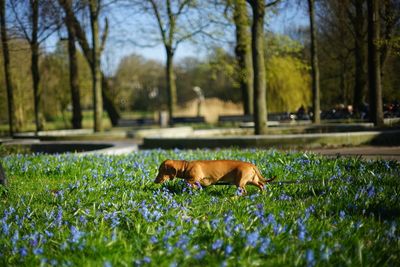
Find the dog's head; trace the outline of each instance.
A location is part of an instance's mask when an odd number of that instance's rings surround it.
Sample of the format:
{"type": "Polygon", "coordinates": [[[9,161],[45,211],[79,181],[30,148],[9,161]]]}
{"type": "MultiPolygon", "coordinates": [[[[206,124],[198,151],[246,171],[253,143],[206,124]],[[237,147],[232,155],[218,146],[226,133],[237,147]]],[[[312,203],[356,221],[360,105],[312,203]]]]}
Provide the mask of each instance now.
{"type": "Polygon", "coordinates": [[[166,160],[160,165],[158,174],[154,182],[157,183],[163,183],[166,181],[174,179],[177,174],[177,169],[176,169],[172,160],[166,160]]]}

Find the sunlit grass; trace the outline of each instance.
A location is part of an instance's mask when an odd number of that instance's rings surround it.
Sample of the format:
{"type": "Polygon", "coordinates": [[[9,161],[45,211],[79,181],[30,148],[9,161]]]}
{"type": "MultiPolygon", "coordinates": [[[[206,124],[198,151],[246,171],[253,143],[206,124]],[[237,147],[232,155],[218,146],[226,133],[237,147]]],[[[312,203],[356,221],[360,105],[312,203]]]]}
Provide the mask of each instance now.
{"type": "Polygon", "coordinates": [[[55,155],[5,156],[3,163],[9,178],[9,188],[0,192],[0,265],[76,265],[109,266],[113,265],[176,266],[217,266],[334,265],[398,265],[400,256],[399,214],[400,164],[393,161],[364,161],[357,158],[327,159],[313,154],[293,153],[282,153],[275,150],[162,150],[144,151],[124,156],[82,156],[75,154],[55,155]],[[248,196],[238,196],[235,186],[212,186],[199,190],[192,190],[180,179],[163,185],[153,184],[159,163],[166,158],[183,159],[218,159],[225,158],[249,161],[255,163],[266,177],[278,175],[277,183],[269,184],[262,194],[248,185],[248,196]],[[300,182],[292,184],[278,183],[291,180],[300,182]]]}

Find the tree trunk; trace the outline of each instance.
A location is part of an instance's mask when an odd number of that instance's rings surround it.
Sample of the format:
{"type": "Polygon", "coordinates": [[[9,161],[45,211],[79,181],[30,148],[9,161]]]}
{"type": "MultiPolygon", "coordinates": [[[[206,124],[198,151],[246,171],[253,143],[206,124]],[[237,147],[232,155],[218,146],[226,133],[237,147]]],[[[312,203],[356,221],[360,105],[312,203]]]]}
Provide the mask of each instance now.
{"type": "Polygon", "coordinates": [[[112,125],[114,126],[118,125],[118,122],[120,118],[120,115],[109,95],[110,90],[108,84],[107,79],[103,73],[104,72],[101,72],[102,86],[101,85],[102,91],[103,107],[107,112],[112,125]]]}
{"type": "Polygon", "coordinates": [[[7,95],[8,111],[9,129],[9,133],[12,138],[14,136],[15,128],[14,124],[15,120],[15,110],[14,97],[12,81],[12,75],[10,71],[10,60],[8,44],[7,31],[5,15],[5,0],[0,0],[0,11],[1,37],[3,54],[4,64],[4,72],[6,84],[7,95]]]}
{"type": "MultiPolygon", "coordinates": [[[[65,12],[67,17],[69,17],[74,28],[77,40],[78,41],[84,55],[90,66],[92,65],[92,50],[90,47],[85,34],[71,7],[70,2],[72,0],[59,0],[60,5],[61,5],[65,12]]],[[[120,118],[120,115],[117,110],[114,104],[108,96],[107,94],[108,90],[108,86],[104,75],[100,69],[102,83],[101,81],[102,87],[102,95],[103,99],[104,107],[108,114],[110,119],[113,126],[117,125],[120,118]]]]}
{"type": "Polygon", "coordinates": [[[380,53],[378,45],[379,44],[380,32],[379,0],[368,0],[368,67],[369,82],[370,108],[370,118],[375,126],[381,126],[384,124],[383,117],[382,92],[381,89],[381,81],[380,58],[380,53]]]}
{"type": "MultiPolygon", "coordinates": [[[[7,178],[5,172],[1,163],[1,160],[0,162],[0,185],[5,186],[7,186],[7,178]]],[[[2,4],[1,2],[0,4],[2,4]]]]}
{"type": "Polygon", "coordinates": [[[244,110],[244,114],[247,115],[253,114],[254,109],[253,102],[253,75],[251,66],[252,64],[251,60],[250,45],[250,35],[248,29],[248,25],[249,21],[246,4],[245,0],[236,0],[234,3],[234,19],[236,30],[236,43],[235,52],[239,70],[238,71],[238,77],[240,86],[242,93],[242,98],[244,110]]]}
{"type": "Polygon", "coordinates": [[[35,132],[36,136],[42,129],[42,124],[40,120],[40,94],[39,85],[40,81],[39,62],[39,55],[38,32],[39,7],[39,0],[31,0],[32,18],[32,35],[30,44],[31,52],[31,69],[33,86],[34,98],[34,105],[35,123],[36,127],[35,132]]]}
{"type": "Polygon", "coordinates": [[[252,54],[254,78],[254,111],[255,133],[256,135],[265,134],[267,133],[267,112],[266,89],[266,81],[264,57],[264,28],[265,4],[263,0],[253,0],[249,1],[251,5],[253,13],[252,34],[252,54]]]}
{"type": "Polygon", "coordinates": [[[75,33],[74,28],[68,16],[66,18],[66,23],[68,34],[68,47],[69,57],[70,83],[72,106],[72,114],[73,112],[72,121],[72,125],[74,129],[82,129],[82,113],[80,99],[80,91],[78,77],[78,69],[76,52],[75,39],[75,33]]]}
{"type": "Polygon", "coordinates": [[[357,0],[354,2],[355,6],[355,11],[356,11],[354,23],[353,23],[355,35],[355,80],[353,100],[353,106],[356,113],[359,113],[363,106],[367,82],[366,65],[366,57],[365,36],[364,31],[365,19],[363,6],[364,0],[357,0]]]}
{"type": "Polygon", "coordinates": [[[320,84],[319,77],[318,54],[318,49],[316,37],[317,33],[315,21],[314,6],[314,0],[308,0],[309,14],[310,24],[311,46],[311,68],[312,80],[313,110],[313,123],[318,124],[320,123],[320,84]]]}
{"type": "Polygon", "coordinates": [[[167,46],[166,48],[167,60],[166,70],[167,82],[168,103],[169,123],[171,125],[173,125],[173,117],[176,106],[177,100],[177,93],[175,77],[173,65],[173,58],[174,54],[172,50],[172,49],[167,46]]]}
{"type": "Polygon", "coordinates": [[[91,66],[93,87],[93,94],[94,116],[94,131],[99,132],[103,130],[102,123],[103,104],[102,101],[101,78],[100,65],[100,48],[99,44],[98,21],[98,4],[97,0],[91,0],[89,4],[90,14],[90,21],[92,32],[92,62],[91,66]]]}

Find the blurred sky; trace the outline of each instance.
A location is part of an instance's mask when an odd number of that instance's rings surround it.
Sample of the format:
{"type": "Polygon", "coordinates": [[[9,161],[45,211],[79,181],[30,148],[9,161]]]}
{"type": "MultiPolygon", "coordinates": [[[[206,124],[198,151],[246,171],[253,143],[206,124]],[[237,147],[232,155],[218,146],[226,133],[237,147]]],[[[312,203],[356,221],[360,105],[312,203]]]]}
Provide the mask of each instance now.
{"type": "MultiPolygon", "coordinates": [[[[122,58],[133,53],[141,55],[146,58],[155,60],[164,64],[165,58],[165,54],[164,47],[160,44],[155,46],[147,47],[141,45],[149,42],[142,39],[146,39],[146,32],[139,32],[143,25],[154,23],[154,18],[139,14],[132,15],[132,11],[123,8],[114,8],[108,12],[107,16],[109,20],[109,36],[107,40],[106,47],[102,59],[102,67],[104,72],[108,75],[114,74],[122,58]]],[[[290,28],[308,25],[308,18],[305,6],[298,6],[297,1],[289,0],[275,15],[270,12],[266,15],[267,24],[266,29],[274,32],[283,34],[287,33],[290,28]]],[[[190,42],[184,42],[179,45],[174,58],[176,62],[186,57],[204,58],[207,54],[207,47],[201,44],[194,44],[190,42]]],[[[55,35],[48,39],[44,44],[47,51],[51,51],[55,48],[59,35],[55,35]]],[[[224,33],[228,38],[234,38],[234,27],[225,30],[224,33]]],[[[227,42],[223,42],[219,44],[229,50],[232,46],[227,42]]]]}

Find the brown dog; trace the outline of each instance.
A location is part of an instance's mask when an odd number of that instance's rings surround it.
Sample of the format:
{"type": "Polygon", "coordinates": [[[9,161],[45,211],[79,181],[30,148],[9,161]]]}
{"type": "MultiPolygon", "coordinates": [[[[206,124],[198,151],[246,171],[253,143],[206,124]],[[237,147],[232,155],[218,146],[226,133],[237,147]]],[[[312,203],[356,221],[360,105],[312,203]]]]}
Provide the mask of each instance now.
{"type": "Polygon", "coordinates": [[[221,181],[233,184],[240,188],[245,194],[246,192],[245,187],[247,183],[256,186],[261,190],[263,190],[265,184],[275,179],[276,177],[266,180],[260,173],[257,167],[253,164],[246,162],[231,160],[201,160],[195,161],[173,160],[166,160],[159,166],[159,172],[154,182],[157,183],[162,183],[168,180],[174,179],[175,177],[182,178],[192,186],[194,186],[198,183],[203,186],[211,185],[221,181]]]}

